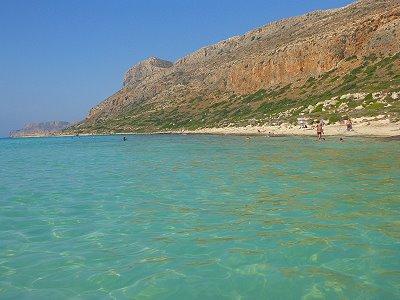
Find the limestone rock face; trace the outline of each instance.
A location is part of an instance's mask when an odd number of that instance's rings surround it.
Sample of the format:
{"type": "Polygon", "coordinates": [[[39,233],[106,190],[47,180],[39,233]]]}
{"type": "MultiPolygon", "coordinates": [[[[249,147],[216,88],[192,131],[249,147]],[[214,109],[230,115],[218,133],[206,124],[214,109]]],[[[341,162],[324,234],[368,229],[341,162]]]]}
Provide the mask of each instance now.
{"type": "Polygon", "coordinates": [[[361,0],[342,8],[324,11],[317,11],[301,16],[279,21],[206,47],[184,57],[173,63],[155,58],[150,58],[134,66],[126,73],[122,89],[91,109],[82,126],[115,118],[124,113],[126,114],[132,106],[140,104],[144,107],[151,104],[152,109],[183,105],[198,96],[206,100],[212,98],[223,98],[230,99],[230,95],[243,95],[253,93],[261,89],[267,90],[279,86],[304,82],[311,77],[317,77],[331,70],[340,70],[342,76],[354,68],[350,60],[353,57],[367,57],[373,54],[379,56],[392,55],[400,51],[400,0],[361,0]]]}
{"type": "Polygon", "coordinates": [[[124,78],[123,85],[124,86],[132,85],[149,76],[155,75],[155,74],[164,70],[165,69],[172,67],[173,63],[171,62],[154,57],[150,57],[134,66],[127,71],[124,78]]]}

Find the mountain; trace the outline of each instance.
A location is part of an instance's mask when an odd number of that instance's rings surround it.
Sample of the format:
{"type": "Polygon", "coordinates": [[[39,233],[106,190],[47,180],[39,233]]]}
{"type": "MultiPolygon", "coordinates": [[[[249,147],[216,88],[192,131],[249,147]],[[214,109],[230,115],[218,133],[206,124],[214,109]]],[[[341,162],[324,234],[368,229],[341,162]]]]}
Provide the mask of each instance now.
{"type": "Polygon", "coordinates": [[[173,63],[153,57],[137,64],[126,73],[122,89],[91,109],[85,120],[71,127],[68,131],[76,133],[104,133],[120,131],[146,132],[160,130],[191,129],[234,125],[295,123],[299,115],[314,119],[322,117],[334,123],[348,116],[354,117],[382,115],[389,120],[399,120],[400,104],[396,95],[400,88],[400,0],[361,0],[342,8],[315,12],[301,16],[275,22],[249,32],[203,48],[173,63]],[[333,105],[325,105],[325,101],[332,101],[333,105]]]}
{"type": "Polygon", "coordinates": [[[125,75],[123,83],[124,88],[126,86],[132,85],[145,79],[145,78],[165,69],[172,67],[174,63],[154,57],[150,57],[129,69],[125,75]]]}
{"type": "Polygon", "coordinates": [[[16,137],[37,136],[50,135],[61,131],[65,129],[72,124],[62,121],[49,121],[51,122],[33,123],[27,124],[21,129],[13,131],[10,132],[10,137],[16,137]]]}

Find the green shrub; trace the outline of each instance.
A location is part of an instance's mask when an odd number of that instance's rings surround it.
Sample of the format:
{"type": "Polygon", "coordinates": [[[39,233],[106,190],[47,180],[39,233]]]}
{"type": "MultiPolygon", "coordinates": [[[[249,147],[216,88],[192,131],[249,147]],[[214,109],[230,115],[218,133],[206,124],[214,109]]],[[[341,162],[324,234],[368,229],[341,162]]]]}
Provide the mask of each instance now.
{"type": "Polygon", "coordinates": [[[368,66],[365,70],[365,74],[368,76],[372,76],[375,72],[377,70],[377,66],[375,65],[373,66],[368,66]]]}
{"type": "Polygon", "coordinates": [[[316,79],[315,78],[311,76],[311,77],[308,78],[306,82],[307,85],[310,86],[314,85],[316,81],[316,79]]]}
{"type": "Polygon", "coordinates": [[[385,67],[387,68],[385,69],[390,70],[394,68],[394,66],[393,62],[389,64],[385,67]]]}
{"type": "Polygon", "coordinates": [[[251,108],[247,106],[243,106],[245,107],[241,107],[234,111],[233,112],[231,116],[235,119],[239,119],[244,117],[252,112],[251,108]]]}
{"type": "Polygon", "coordinates": [[[372,62],[376,61],[378,57],[377,58],[376,54],[372,53],[373,54],[368,55],[370,56],[364,57],[364,61],[368,63],[368,62],[372,62]]]}
{"type": "Polygon", "coordinates": [[[295,100],[289,99],[285,99],[278,101],[268,102],[261,104],[257,110],[264,113],[271,115],[285,111],[291,108],[297,103],[295,100]]]}
{"type": "Polygon", "coordinates": [[[383,103],[377,102],[372,102],[374,103],[370,103],[367,107],[367,109],[372,110],[381,110],[383,109],[385,105],[383,103]]]}
{"type": "Polygon", "coordinates": [[[364,100],[368,103],[374,100],[373,99],[372,93],[370,93],[367,95],[366,96],[364,100]]]}
{"type": "Polygon", "coordinates": [[[322,80],[326,79],[333,73],[337,70],[337,68],[333,68],[335,69],[332,69],[322,74],[321,77],[322,80]]]}
{"type": "Polygon", "coordinates": [[[341,116],[339,114],[335,113],[334,113],[330,115],[329,114],[328,120],[329,118],[329,123],[332,124],[333,124],[341,120],[341,116]]]}
{"type": "Polygon", "coordinates": [[[357,79],[357,76],[354,74],[350,73],[346,75],[345,75],[343,79],[343,83],[349,83],[357,79]]]}
{"type": "Polygon", "coordinates": [[[196,97],[190,100],[189,103],[193,104],[197,104],[203,101],[202,97],[198,96],[199,97],[196,97]]]}
{"type": "Polygon", "coordinates": [[[316,106],[313,111],[313,113],[317,113],[322,112],[323,106],[323,104],[319,104],[321,105],[316,106]]]}
{"type": "Polygon", "coordinates": [[[338,80],[340,77],[338,76],[333,77],[330,81],[330,82],[334,82],[338,80]]]}
{"type": "Polygon", "coordinates": [[[357,88],[357,84],[353,82],[352,83],[346,84],[339,88],[339,93],[343,93],[348,92],[352,90],[355,90],[357,88]]]}
{"type": "Polygon", "coordinates": [[[266,91],[265,89],[261,89],[256,92],[255,93],[243,96],[242,102],[246,103],[255,102],[264,99],[266,95],[266,91]]]}
{"type": "Polygon", "coordinates": [[[273,90],[267,94],[266,93],[266,97],[271,98],[275,98],[283,94],[288,91],[291,87],[291,84],[289,84],[285,86],[280,88],[277,88],[273,90]]]}
{"type": "Polygon", "coordinates": [[[352,56],[346,58],[345,61],[348,61],[346,62],[351,61],[357,59],[357,56],[356,55],[352,55],[352,56]]]}
{"type": "Polygon", "coordinates": [[[357,67],[352,70],[351,70],[350,74],[355,75],[360,73],[364,67],[365,66],[360,66],[358,67],[357,67]]]}
{"type": "Polygon", "coordinates": [[[390,82],[375,82],[372,86],[372,88],[376,91],[380,91],[385,90],[389,88],[390,88],[391,84],[390,82]]]}
{"type": "Polygon", "coordinates": [[[221,106],[227,103],[223,101],[221,101],[219,102],[214,103],[207,108],[211,109],[216,108],[221,106]]]}
{"type": "Polygon", "coordinates": [[[358,106],[359,104],[357,101],[353,100],[349,100],[347,103],[349,108],[354,108],[358,106]]]}

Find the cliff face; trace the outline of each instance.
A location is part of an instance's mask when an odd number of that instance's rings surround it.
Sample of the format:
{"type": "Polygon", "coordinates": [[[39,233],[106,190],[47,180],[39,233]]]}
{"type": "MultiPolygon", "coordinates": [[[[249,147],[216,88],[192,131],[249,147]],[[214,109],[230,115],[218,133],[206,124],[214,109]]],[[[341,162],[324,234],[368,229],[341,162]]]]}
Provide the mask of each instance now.
{"type": "Polygon", "coordinates": [[[165,69],[172,67],[174,63],[154,57],[150,57],[129,69],[126,73],[124,78],[123,85],[124,87],[129,85],[133,85],[138,82],[145,79],[146,77],[153,76],[159,72],[165,69]]]}
{"type": "MultiPolygon", "coordinates": [[[[83,130],[102,123],[104,128],[113,129],[117,123],[111,120],[130,119],[124,123],[126,129],[134,130],[147,126],[152,129],[165,127],[166,118],[171,125],[175,123],[173,119],[188,113],[198,121],[198,126],[209,125],[206,117],[191,111],[203,112],[208,116],[216,111],[210,109],[217,103],[226,102],[227,114],[223,121],[231,121],[230,112],[234,109],[240,109],[241,104],[233,105],[236,97],[253,94],[260,90],[271,91],[290,85],[290,90],[270,98],[261,100],[270,101],[279,100],[283,97],[294,99],[314,93],[322,93],[318,86],[310,90],[304,91],[304,87],[310,78],[318,78],[327,74],[333,78],[342,78],[354,69],[366,64],[366,58],[375,57],[379,59],[395,56],[394,67],[398,67],[396,55],[400,50],[400,0],[361,0],[351,5],[338,9],[310,13],[302,16],[276,22],[249,32],[201,49],[173,63],[154,58],[146,60],[133,67],[126,73],[122,89],[92,109],[83,123],[75,128],[83,130]],[[146,119],[145,125],[139,121],[146,119]]],[[[345,82],[334,82],[324,88],[333,90],[345,82]]],[[[258,108],[251,104],[250,111],[258,108]]],[[[245,118],[252,117],[250,112],[245,118]]]]}
{"type": "Polygon", "coordinates": [[[31,123],[27,124],[21,129],[10,132],[10,137],[14,137],[35,136],[50,135],[50,134],[58,132],[65,129],[72,124],[62,121],[49,121],[51,122],[35,123],[31,123]]]}

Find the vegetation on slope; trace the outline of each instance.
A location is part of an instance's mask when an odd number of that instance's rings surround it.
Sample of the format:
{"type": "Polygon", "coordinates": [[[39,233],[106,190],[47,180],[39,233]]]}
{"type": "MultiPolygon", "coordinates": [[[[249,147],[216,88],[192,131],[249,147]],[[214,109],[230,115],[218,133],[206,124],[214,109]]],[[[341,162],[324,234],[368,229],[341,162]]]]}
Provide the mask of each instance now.
{"type": "Polygon", "coordinates": [[[296,123],[299,116],[308,117],[312,122],[320,118],[327,120],[332,123],[351,117],[358,117],[384,115],[394,121],[400,120],[400,102],[396,97],[396,92],[400,92],[400,52],[395,55],[387,57],[370,56],[361,58],[353,56],[343,59],[342,64],[351,64],[352,68],[351,72],[343,73],[340,66],[317,77],[311,77],[304,81],[297,81],[287,85],[274,87],[268,90],[261,89],[251,94],[240,95],[224,92],[219,92],[214,95],[201,96],[185,101],[175,101],[171,99],[166,99],[163,105],[149,102],[141,103],[134,103],[121,114],[114,118],[90,124],[77,125],[69,130],[78,133],[90,132],[94,133],[167,131],[184,129],[189,130],[208,127],[237,126],[261,124],[267,124],[296,123]]]}

